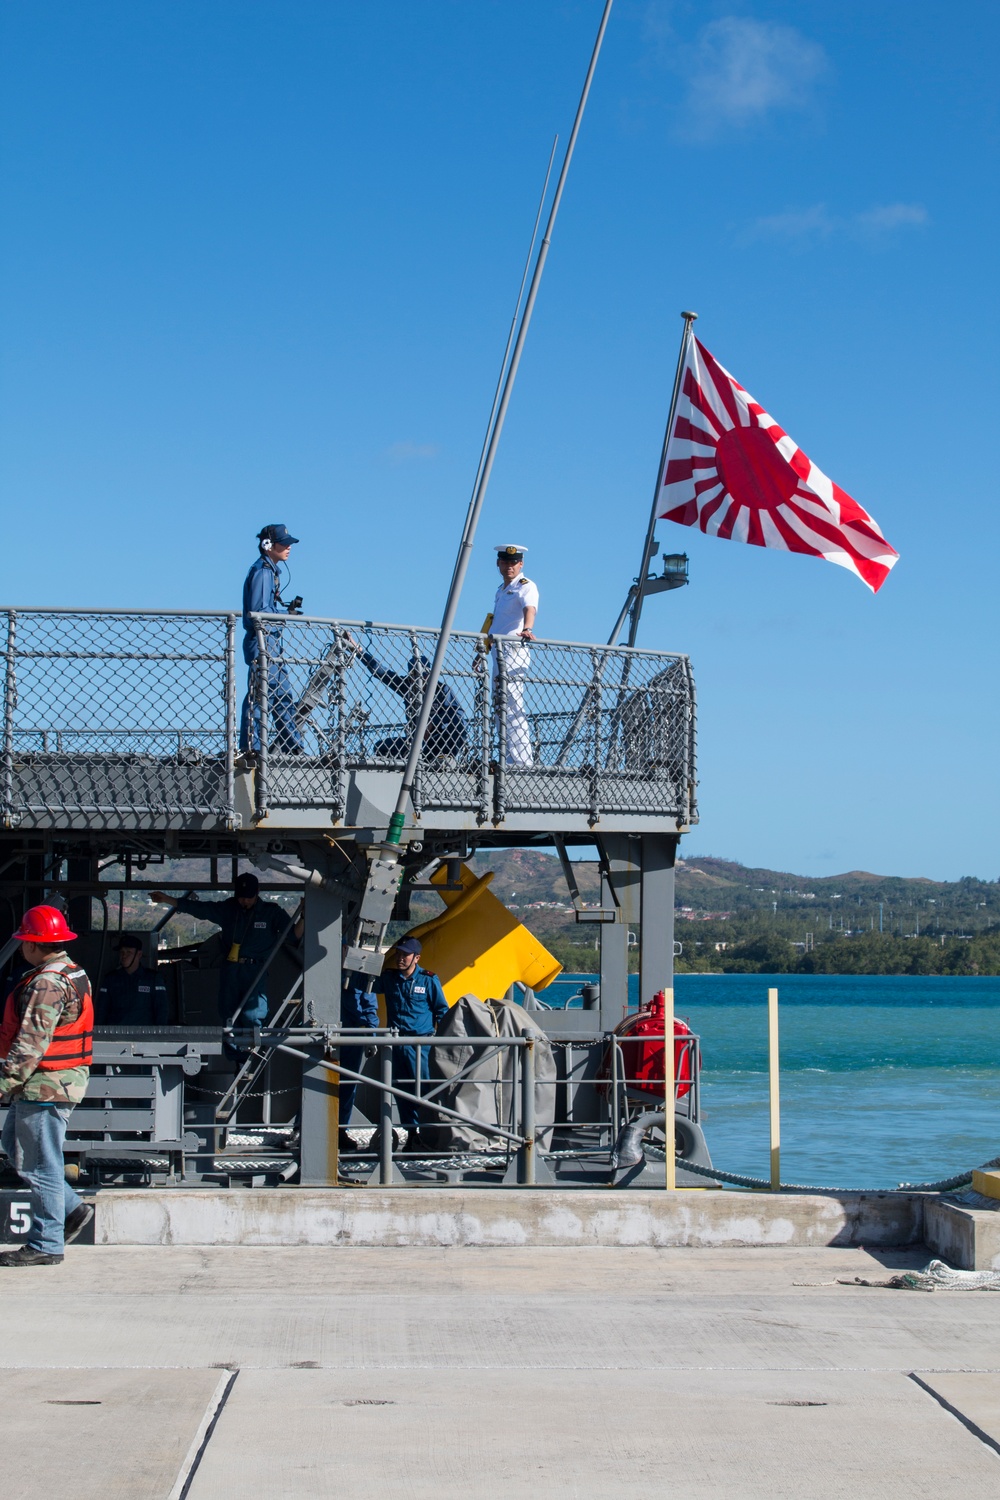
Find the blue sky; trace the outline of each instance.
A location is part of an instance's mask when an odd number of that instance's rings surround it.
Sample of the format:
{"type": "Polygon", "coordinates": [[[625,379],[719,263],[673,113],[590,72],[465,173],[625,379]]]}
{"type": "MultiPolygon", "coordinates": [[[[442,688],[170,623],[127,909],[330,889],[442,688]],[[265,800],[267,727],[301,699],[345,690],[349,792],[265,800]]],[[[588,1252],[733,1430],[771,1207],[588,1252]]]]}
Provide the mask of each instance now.
{"type": "MultiPolygon", "coordinates": [[[[459,624],[478,627],[496,585],[490,542],[524,540],[542,597],[538,631],[558,639],[605,639],[639,560],[684,307],[698,310],[700,338],[831,477],[870,510],[902,558],[877,598],[839,567],[661,527],[662,547],[691,554],[690,588],[648,601],[639,644],[691,653],[699,689],[702,823],[683,848],[816,875],[856,868],[945,878],[999,875],[996,672],[997,479],[990,440],[996,414],[996,8],[986,3],[616,3],[495,472],[459,624]]],[[[567,138],[601,0],[148,0],[39,2],[0,8],[0,492],[14,540],[5,593],[10,603],[222,608],[236,603],[260,525],[283,520],[304,540],[293,556],[295,585],[313,614],[437,623],[551,139],[567,138]]]]}

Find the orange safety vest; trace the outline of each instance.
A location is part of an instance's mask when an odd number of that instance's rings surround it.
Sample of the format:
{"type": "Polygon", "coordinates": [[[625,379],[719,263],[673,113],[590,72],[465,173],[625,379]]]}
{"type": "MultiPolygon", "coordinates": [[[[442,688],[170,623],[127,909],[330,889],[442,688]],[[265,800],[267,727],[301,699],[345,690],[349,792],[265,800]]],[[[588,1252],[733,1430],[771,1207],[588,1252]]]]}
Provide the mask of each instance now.
{"type": "MultiPolygon", "coordinates": [[[[94,1019],[92,995],[89,979],[83,970],[74,966],[55,970],[68,983],[81,1007],[75,1019],[57,1024],[47,1050],[36,1066],[38,1070],[57,1071],[91,1065],[94,1019]]],[[[0,1058],[6,1058],[20,1029],[24,1014],[19,1003],[22,993],[40,971],[36,968],[24,975],[8,994],[0,1027],[0,1058]]]]}

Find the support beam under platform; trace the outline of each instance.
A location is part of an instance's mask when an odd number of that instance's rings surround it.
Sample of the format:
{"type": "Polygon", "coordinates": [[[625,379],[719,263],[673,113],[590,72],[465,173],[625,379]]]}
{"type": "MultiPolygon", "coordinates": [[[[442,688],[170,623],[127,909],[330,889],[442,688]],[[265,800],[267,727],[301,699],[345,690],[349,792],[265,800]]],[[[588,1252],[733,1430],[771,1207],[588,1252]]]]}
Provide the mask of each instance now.
{"type": "Polygon", "coordinates": [[[657,992],[673,985],[674,929],[674,869],[678,837],[669,835],[657,834],[642,834],[641,846],[640,1006],[648,1006],[657,992]]]}

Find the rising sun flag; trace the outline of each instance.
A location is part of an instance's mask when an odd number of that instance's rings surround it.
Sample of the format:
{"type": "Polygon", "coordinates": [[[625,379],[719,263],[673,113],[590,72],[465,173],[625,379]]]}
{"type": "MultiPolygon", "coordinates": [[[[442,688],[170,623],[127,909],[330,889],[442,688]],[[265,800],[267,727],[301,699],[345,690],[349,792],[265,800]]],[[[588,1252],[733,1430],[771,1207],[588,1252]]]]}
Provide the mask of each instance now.
{"type": "Polygon", "coordinates": [[[851,496],[830,480],[693,335],[682,365],[674,420],[668,437],[658,491],[657,513],[661,518],[698,528],[709,535],[821,557],[851,570],[875,593],[899,557],[871,517],[851,496]]]}

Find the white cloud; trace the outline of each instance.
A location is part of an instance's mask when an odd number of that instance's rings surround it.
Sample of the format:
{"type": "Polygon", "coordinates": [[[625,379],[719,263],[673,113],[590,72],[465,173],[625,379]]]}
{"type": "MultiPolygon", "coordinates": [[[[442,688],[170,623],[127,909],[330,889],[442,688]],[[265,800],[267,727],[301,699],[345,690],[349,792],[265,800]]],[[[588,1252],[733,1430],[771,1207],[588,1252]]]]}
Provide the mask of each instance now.
{"type": "Polygon", "coordinates": [[[388,455],[391,465],[396,466],[415,461],[426,461],[434,459],[440,451],[439,445],[428,443],[417,443],[410,441],[400,441],[392,444],[388,450],[388,455]]]}
{"type": "Polygon", "coordinates": [[[832,215],[826,205],[819,203],[803,209],[790,209],[778,214],[760,217],[749,224],[739,237],[742,243],[765,240],[805,246],[829,239],[834,236],[870,243],[883,241],[896,230],[922,227],[931,221],[924,205],[897,203],[876,205],[867,210],[846,216],[832,215]]]}
{"type": "Polygon", "coordinates": [[[814,100],[816,84],[828,66],[824,49],[790,26],[731,16],[712,21],[701,30],[687,59],[688,94],[687,109],[690,132],[702,136],[716,133],[722,126],[747,126],[774,110],[807,108],[814,100]]]}
{"type": "Polygon", "coordinates": [[[904,227],[922,226],[929,222],[929,216],[922,204],[896,203],[878,206],[855,216],[853,223],[858,233],[882,234],[904,227]]]}
{"type": "Polygon", "coordinates": [[[825,204],[820,203],[801,210],[790,210],[774,215],[760,217],[752,222],[741,236],[742,240],[756,240],[767,239],[799,242],[816,239],[824,239],[834,232],[836,222],[829,213],[825,204]]]}

